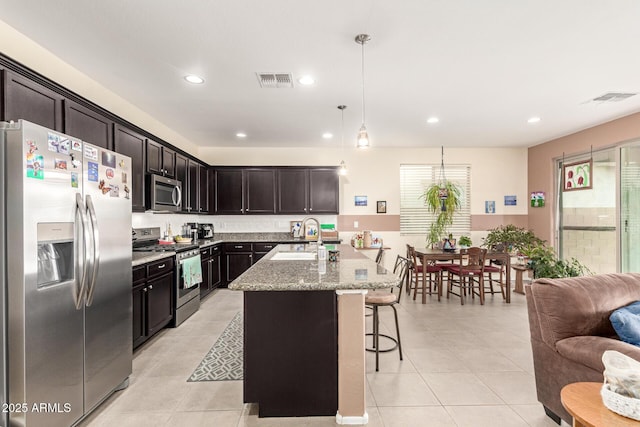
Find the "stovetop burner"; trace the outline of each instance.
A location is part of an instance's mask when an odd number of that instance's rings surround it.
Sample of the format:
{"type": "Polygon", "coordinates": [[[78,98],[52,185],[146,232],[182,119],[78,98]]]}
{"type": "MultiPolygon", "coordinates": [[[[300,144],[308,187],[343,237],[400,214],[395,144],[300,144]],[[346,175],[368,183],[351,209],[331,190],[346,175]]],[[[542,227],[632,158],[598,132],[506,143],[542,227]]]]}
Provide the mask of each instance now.
{"type": "Polygon", "coordinates": [[[165,252],[170,251],[181,252],[196,249],[200,247],[195,244],[187,244],[181,243],[179,244],[144,244],[141,246],[136,246],[131,249],[135,252],[149,251],[156,252],[165,252]]]}
{"type": "Polygon", "coordinates": [[[174,251],[178,253],[199,248],[198,244],[188,243],[158,244],[158,240],[160,239],[160,227],[152,227],[150,228],[141,228],[132,230],[132,250],[135,252],[161,252],[174,251]]]}

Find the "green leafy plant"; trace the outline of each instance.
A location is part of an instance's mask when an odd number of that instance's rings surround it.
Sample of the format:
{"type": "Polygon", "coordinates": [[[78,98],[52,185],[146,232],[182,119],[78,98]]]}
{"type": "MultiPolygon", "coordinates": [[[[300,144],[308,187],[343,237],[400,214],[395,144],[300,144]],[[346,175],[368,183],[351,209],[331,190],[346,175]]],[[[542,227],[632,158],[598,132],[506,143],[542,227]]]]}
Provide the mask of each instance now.
{"type": "Polygon", "coordinates": [[[421,197],[425,200],[425,203],[430,213],[437,214],[436,220],[431,224],[427,238],[428,243],[433,244],[440,242],[441,238],[448,234],[447,230],[453,223],[454,214],[461,208],[461,189],[456,183],[449,181],[433,184],[427,188],[421,197]]]}
{"type": "Polygon", "coordinates": [[[569,260],[562,260],[558,258],[553,248],[546,246],[540,246],[533,249],[528,256],[529,258],[529,264],[533,271],[534,278],[540,278],[544,277],[551,278],[574,277],[593,274],[586,266],[580,263],[577,259],[573,258],[569,260]]]}
{"type": "Polygon", "coordinates": [[[530,230],[516,226],[512,224],[508,224],[490,230],[486,237],[483,240],[482,246],[489,248],[495,248],[500,247],[509,252],[516,252],[528,256],[536,248],[545,246],[546,242],[538,237],[530,230]]]}
{"type": "Polygon", "coordinates": [[[457,242],[459,246],[463,246],[470,247],[472,246],[472,241],[470,237],[468,236],[463,236],[465,235],[459,237],[458,242],[457,242]]]}

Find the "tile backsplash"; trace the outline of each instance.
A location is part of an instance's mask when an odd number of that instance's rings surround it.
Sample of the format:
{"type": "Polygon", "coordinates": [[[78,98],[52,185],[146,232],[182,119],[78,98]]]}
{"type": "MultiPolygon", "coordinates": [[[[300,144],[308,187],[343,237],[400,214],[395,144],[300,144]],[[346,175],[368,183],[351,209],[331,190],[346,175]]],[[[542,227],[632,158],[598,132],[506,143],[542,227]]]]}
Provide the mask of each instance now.
{"type": "MultiPolygon", "coordinates": [[[[144,213],[133,213],[132,218],[132,228],[153,227],[160,227],[163,233],[166,229],[169,223],[174,234],[180,231],[183,224],[189,222],[206,223],[210,223],[214,224],[215,232],[225,233],[234,232],[290,232],[290,221],[301,221],[305,217],[301,215],[203,215],[177,214],[160,214],[149,212],[144,213]]],[[[313,215],[323,224],[331,223],[337,225],[338,215],[313,215]]]]}

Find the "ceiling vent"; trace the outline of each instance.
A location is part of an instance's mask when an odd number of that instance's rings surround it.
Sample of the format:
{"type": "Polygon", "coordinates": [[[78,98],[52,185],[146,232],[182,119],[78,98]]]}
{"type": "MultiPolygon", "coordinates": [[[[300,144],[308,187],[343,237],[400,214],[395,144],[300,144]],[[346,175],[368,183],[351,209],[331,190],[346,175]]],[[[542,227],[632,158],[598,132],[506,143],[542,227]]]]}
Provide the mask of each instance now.
{"type": "Polygon", "coordinates": [[[264,88],[293,88],[293,81],[291,73],[256,73],[261,87],[264,88]]]}
{"type": "Polygon", "coordinates": [[[627,93],[613,92],[609,92],[611,93],[606,93],[602,95],[591,100],[591,102],[619,102],[631,97],[638,93],[627,93]]]}

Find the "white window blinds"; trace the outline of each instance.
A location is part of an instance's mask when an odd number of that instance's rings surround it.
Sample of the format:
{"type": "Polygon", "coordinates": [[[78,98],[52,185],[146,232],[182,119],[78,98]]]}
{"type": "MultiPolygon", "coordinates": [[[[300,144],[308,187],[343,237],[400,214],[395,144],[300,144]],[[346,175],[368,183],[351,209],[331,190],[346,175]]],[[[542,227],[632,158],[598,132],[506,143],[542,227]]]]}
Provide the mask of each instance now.
{"type": "MultiPolygon", "coordinates": [[[[429,212],[422,195],[431,184],[438,182],[440,171],[440,165],[430,165],[400,164],[400,228],[401,234],[428,234],[430,225],[435,219],[436,215],[429,212]]],[[[470,165],[446,165],[445,174],[446,179],[459,185],[461,189],[461,208],[455,216],[453,223],[449,230],[456,238],[463,234],[468,234],[470,230],[470,165]]]]}

